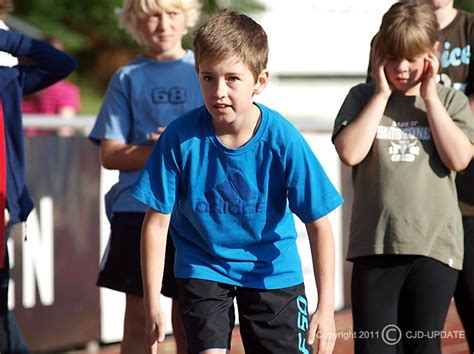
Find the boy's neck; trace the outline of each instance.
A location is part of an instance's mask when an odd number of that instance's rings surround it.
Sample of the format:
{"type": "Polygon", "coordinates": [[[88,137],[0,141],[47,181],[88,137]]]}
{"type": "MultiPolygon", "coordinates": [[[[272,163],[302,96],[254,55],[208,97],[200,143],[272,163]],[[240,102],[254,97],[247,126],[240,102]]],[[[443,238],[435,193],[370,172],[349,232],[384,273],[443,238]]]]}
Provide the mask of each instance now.
{"type": "Polygon", "coordinates": [[[186,50],[182,48],[180,48],[177,50],[160,52],[154,51],[150,49],[145,52],[144,56],[151,59],[158,61],[172,61],[182,59],[186,54],[186,50]]]}
{"type": "Polygon", "coordinates": [[[246,118],[240,119],[239,121],[228,124],[217,125],[213,119],[212,122],[216,135],[221,143],[227,148],[236,149],[241,147],[248,143],[255,135],[261,123],[261,113],[259,108],[255,105],[253,105],[251,114],[246,118]]]}
{"type": "Polygon", "coordinates": [[[457,9],[455,9],[451,4],[448,6],[442,7],[434,10],[438,22],[441,29],[445,28],[453,21],[457,14],[457,9]]]}

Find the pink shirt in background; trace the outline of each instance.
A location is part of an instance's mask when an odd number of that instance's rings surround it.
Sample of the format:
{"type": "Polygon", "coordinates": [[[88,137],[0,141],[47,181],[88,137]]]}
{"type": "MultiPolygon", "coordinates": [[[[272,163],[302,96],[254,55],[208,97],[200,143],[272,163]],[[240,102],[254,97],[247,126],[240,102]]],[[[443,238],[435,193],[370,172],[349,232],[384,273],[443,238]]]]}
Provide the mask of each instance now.
{"type": "MultiPolygon", "coordinates": [[[[47,114],[56,115],[60,113],[62,108],[67,107],[73,107],[77,113],[80,109],[80,97],[79,88],[75,85],[64,80],[62,80],[44,89],[35,95],[28,96],[23,99],[22,109],[24,114],[47,114]]],[[[39,135],[48,135],[55,134],[55,131],[33,128],[25,129],[25,134],[30,136],[39,135]]]]}

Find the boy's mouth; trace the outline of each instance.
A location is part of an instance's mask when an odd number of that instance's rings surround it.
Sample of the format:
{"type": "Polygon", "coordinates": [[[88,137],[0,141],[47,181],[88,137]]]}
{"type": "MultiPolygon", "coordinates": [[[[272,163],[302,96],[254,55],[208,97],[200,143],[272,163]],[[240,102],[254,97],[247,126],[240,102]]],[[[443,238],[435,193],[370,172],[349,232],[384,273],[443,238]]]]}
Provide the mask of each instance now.
{"type": "Polygon", "coordinates": [[[170,39],[171,37],[171,35],[167,34],[159,34],[158,37],[160,41],[166,41],[170,39]]]}
{"type": "Polygon", "coordinates": [[[214,106],[215,110],[222,113],[226,111],[227,109],[231,107],[231,105],[225,104],[214,104],[214,106]]]}
{"type": "Polygon", "coordinates": [[[409,78],[400,77],[396,79],[399,83],[405,84],[408,83],[409,79],[409,78]]]}

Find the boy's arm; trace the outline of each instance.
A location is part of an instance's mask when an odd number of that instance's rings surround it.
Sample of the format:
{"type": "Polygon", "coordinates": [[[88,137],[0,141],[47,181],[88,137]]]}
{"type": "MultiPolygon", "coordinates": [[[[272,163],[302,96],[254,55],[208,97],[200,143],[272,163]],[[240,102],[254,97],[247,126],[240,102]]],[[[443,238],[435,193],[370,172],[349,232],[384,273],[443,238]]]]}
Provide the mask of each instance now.
{"type": "Polygon", "coordinates": [[[420,93],[425,103],[427,114],[428,122],[436,149],[444,165],[449,169],[455,171],[462,171],[467,167],[472,158],[472,145],[468,138],[460,128],[455,123],[440,100],[437,90],[435,78],[439,67],[439,62],[435,54],[431,53],[426,59],[427,64],[420,88],[420,93]]]}
{"type": "Polygon", "coordinates": [[[24,56],[34,60],[36,64],[25,66],[19,66],[20,75],[20,81],[23,88],[23,93],[26,94],[36,91],[52,84],[65,77],[73,71],[76,65],[75,60],[70,56],[56,49],[51,45],[43,41],[32,39],[18,32],[10,31],[0,30],[0,51],[4,51],[9,53],[16,57],[24,56]]]}
{"type": "Polygon", "coordinates": [[[432,99],[434,100],[425,101],[427,112],[428,120],[436,149],[444,165],[451,170],[456,171],[462,171],[467,167],[473,156],[473,147],[469,140],[462,130],[456,125],[449,115],[439,98],[432,99]]]}
{"type": "Polygon", "coordinates": [[[328,217],[326,216],[305,225],[308,234],[312,256],[313,266],[318,293],[318,304],[316,312],[312,315],[309,329],[308,340],[308,344],[312,346],[316,336],[318,339],[318,349],[317,353],[332,353],[335,343],[334,301],[334,271],[335,265],[334,244],[331,226],[328,217]]]}
{"type": "MultiPolygon", "coordinates": [[[[145,165],[150,155],[153,150],[153,146],[132,144],[124,143],[118,140],[108,139],[102,139],[100,145],[100,155],[101,163],[105,169],[114,169],[126,171],[129,170],[141,170],[145,165]]],[[[164,129],[163,127],[158,127],[156,133],[150,133],[150,141],[156,142],[164,129]]]]}
{"type": "Polygon", "coordinates": [[[144,293],[145,321],[145,345],[147,353],[157,353],[158,343],[163,343],[165,336],[165,317],[160,305],[160,296],[162,284],[165,254],[167,236],[171,214],[162,214],[148,207],[142,228],[141,249],[141,263],[144,293]]]}
{"type": "Polygon", "coordinates": [[[152,146],[129,144],[123,143],[117,140],[102,139],[100,145],[100,156],[102,165],[107,169],[114,169],[126,171],[129,170],[141,170],[145,165],[154,147],[152,146]]]}
{"type": "Polygon", "coordinates": [[[336,150],[342,162],[350,166],[358,165],[367,155],[372,145],[376,135],[378,127],[391,94],[391,90],[386,79],[383,65],[379,65],[378,68],[376,82],[376,89],[374,94],[359,115],[347,126],[336,135],[334,142],[336,150]]]}

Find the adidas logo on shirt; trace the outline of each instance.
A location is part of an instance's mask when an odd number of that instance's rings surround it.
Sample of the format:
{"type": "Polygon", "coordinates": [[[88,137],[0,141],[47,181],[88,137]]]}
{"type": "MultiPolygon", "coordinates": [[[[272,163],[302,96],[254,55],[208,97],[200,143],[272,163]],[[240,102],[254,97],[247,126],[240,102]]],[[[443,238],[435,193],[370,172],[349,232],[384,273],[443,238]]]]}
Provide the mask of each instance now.
{"type": "Polygon", "coordinates": [[[226,181],[215,186],[213,190],[205,193],[205,200],[198,201],[195,207],[195,211],[201,214],[213,213],[220,214],[231,214],[235,215],[244,214],[254,214],[262,212],[266,209],[266,203],[258,201],[258,193],[253,190],[241,174],[238,172],[228,176],[226,181]]]}

